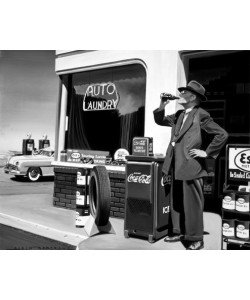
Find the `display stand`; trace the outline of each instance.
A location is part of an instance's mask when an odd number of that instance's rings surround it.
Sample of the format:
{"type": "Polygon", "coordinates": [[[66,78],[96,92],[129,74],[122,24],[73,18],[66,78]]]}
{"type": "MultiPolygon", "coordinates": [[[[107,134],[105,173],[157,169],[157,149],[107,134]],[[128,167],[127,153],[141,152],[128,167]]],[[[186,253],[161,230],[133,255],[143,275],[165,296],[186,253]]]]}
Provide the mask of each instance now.
{"type": "MultiPolygon", "coordinates": [[[[222,233],[222,238],[221,249],[224,250],[231,250],[237,248],[249,248],[250,250],[250,239],[246,240],[241,239],[236,237],[225,237],[222,233]]],[[[224,209],[222,209],[222,218],[235,220],[235,219],[239,220],[250,221],[250,212],[246,213],[235,211],[228,211],[224,209]]]]}
{"type": "Polygon", "coordinates": [[[225,196],[222,205],[222,227],[221,250],[250,249],[250,210],[249,206],[250,190],[250,166],[249,162],[250,154],[250,145],[237,145],[227,145],[226,154],[226,179],[224,192],[225,196]]]}
{"type": "Polygon", "coordinates": [[[115,234],[115,231],[112,225],[109,220],[108,223],[104,226],[98,226],[95,224],[95,220],[93,216],[91,215],[90,215],[84,227],[85,232],[87,233],[89,237],[90,237],[97,234],[102,233],[106,233],[115,234]]]}
{"type": "Polygon", "coordinates": [[[83,168],[79,168],[77,171],[77,176],[76,203],[76,227],[84,228],[82,227],[84,227],[86,222],[87,222],[86,218],[90,215],[90,212],[88,199],[88,184],[89,172],[87,169],[83,168]]]}

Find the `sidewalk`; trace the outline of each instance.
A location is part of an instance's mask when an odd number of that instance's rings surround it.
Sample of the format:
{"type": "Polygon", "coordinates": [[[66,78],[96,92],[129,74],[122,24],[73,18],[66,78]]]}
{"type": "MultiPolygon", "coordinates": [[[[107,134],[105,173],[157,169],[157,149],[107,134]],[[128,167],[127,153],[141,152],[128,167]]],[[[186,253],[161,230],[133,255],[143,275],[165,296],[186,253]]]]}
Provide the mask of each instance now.
{"type": "MultiPolygon", "coordinates": [[[[110,221],[115,231],[115,234],[101,234],[88,238],[84,228],[75,228],[75,211],[53,207],[52,202],[52,196],[47,194],[33,194],[31,195],[8,195],[0,196],[0,224],[2,224],[16,228],[49,238],[54,240],[73,245],[78,249],[101,250],[109,249],[120,250],[183,250],[185,249],[181,242],[172,244],[166,243],[162,239],[152,244],[145,240],[133,238],[125,239],[123,233],[124,220],[110,217],[110,221]]],[[[205,250],[217,250],[221,249],[221,217],[212,213],[204,213],[205,235],[204,234],[205,250]]]]}

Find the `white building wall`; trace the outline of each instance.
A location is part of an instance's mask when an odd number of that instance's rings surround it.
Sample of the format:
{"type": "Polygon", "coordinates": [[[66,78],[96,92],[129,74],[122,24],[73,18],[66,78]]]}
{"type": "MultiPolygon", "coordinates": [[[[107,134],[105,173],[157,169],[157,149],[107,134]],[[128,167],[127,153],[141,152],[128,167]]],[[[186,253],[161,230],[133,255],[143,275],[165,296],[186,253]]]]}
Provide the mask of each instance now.
{"type": "MultiPolygon", "coordinates": [[[[169,50],[126,51],[109,50],[91,51],[63,51],[61,50],[56,52],[56,70],[57,74],[64,74],[108,67],[122,65],[130,63],[139,63],[143,64],[146,70],[147,74],[146,101],[145,114],[145,136],[154,137],[154,153],[161,153],[165,154],[170,138],[170,128],[162,127],[155,124],[153,116],[153,110],[159,106],[161,92],[167,92],[176,94],[178,85],[179,86],[186,83],[182,65],[180,60],[178,51],[169,50]]],[[[167,106],[167,113],[173,113],[178,109],[175,100],[167,106]]],[[[59,135],[59,144],[62,137],[59,135]]]]}

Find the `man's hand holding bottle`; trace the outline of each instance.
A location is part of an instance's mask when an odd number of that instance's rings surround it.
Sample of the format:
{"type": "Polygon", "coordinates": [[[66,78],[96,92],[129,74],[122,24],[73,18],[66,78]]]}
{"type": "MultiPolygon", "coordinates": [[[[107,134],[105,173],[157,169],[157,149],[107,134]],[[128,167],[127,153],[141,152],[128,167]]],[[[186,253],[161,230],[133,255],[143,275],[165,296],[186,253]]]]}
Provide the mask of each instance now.
{"type": "Polygon", "coordinates": [[[160,97],[161,99],[160,108],[165,108],[166,105],[171,101],[179,99],[179,97],[177,97],[169,93],[161,93],[160,97]]]}

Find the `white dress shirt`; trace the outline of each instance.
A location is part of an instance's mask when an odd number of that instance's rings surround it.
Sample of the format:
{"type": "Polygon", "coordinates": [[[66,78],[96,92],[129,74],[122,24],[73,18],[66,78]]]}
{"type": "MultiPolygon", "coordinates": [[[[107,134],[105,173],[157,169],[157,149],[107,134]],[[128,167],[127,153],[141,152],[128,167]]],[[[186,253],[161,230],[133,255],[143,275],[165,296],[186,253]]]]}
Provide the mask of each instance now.
{"type": "Polygon", "coordinates": [[[188,108],[185,112],[185,113],[182,124],[180,131],[181,131],[182,128],[187,118],[189,113],[192,111],[194,107],[190,107],[192,108],[188,108]]]}

